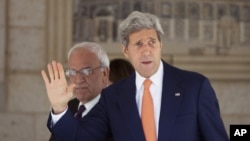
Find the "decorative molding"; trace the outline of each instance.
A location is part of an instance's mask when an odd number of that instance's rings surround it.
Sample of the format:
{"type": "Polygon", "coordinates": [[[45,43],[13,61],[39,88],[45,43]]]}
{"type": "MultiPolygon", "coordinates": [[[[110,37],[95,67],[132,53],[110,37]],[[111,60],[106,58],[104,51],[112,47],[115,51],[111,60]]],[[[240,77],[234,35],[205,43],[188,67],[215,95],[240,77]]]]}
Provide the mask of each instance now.
{"type": "Polygon", "coordinates": [[[197,47],[205,48],[208,46],[214,49],[214,54],[221,55],[219,54],[233,53],[233,48],[250,48],[250,33],[248,29],[249,25],[249,15],[246,14],[250,12],[250,2],[244,1],[227,1],[223,0],[211,1],[187,1],[165,0],[158,0],[150,2],[139,0],[134,1],[132,0],[115,0],[98,1],[78,0],[79,4],[75,4],[74,17],[74,25],[78,25],[74,29],[74,38],[73,42],[79,42],[83,40],[88,40],[100,43],[108,42],[115,45],[118,42],[117,37],[117,29],[119,22],[127,16],[132,10],[140,9],[144,12],[152,12],[160,17],[163,27],[166,33],[163,38],[163,42],[174,44],[173,48],[180,47],[183,49],[197,47]],[[229,21],[224,24],[219,24],[227,18],[231,18],[235,26],[232,28],[227,28],[230,23],[229,21]],[[94,14],[99,8],[103,11],[109,11],[99,17],[94,14]],[[148,3],[153,5],[149,11],[148,3]],[[91,13],[81,15],[81,11],[85,11],[85,13],[91,13]],[[95,30],[102,29],[100,33],[95,30]],[[231,35],[225,35],[227,31],[231,35]],[[182,44],[190,44],[188,45],[181,46],[182,44]],[[229,43],[233,41],[233,45],[229,43]],[[223,50],[227,47],[226,51],[223,50]],[[158,7],[154,5],[160,5],[158,7]]]}
{"type": "Polygon", "coordinates": [[[230,80],[231,81],[238,80],[242,81],[245,80],[249,81],[250,79],[250,56],[246,55],[238,56],[240,55],[229,55],[225,56],[211,55],[201,55],[193,56],[173,55],[173,65],[187,70],[198,72],[202,74],[203,74],[210,79],[215,80],[222,80],[226,81],[230,80]]]}

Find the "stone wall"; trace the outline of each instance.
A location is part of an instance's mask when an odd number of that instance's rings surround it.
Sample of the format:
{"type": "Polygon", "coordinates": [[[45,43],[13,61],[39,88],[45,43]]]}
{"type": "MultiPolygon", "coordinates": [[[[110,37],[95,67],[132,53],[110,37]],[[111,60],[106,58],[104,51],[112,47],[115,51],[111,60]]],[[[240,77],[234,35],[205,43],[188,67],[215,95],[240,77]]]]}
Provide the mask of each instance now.
{"type": "Polygon", "coordinates": [[[1,86],[0,99],[1,106],[0,111],[0,140],[5,141],[31,140],[36,141],[43,141],[48,139],[48,135],[49,133],[45,125],[49,107],[49,103],[45,94],[45,91],[42,80],[40,76],[40,70],[46,65],[46,48],[46,35],[46,0],[35,1],[31,0],[0,0],[0,43],[0,58],[1,62],[0,69],[0,88],[1,86]]]}
{"type": "MultiPolygon", "coordinates": [[[[72,3],[68,0],[41,0],[37,1],[31,0],[0,0],[0,141],[43,141],[48,140],[50,134],[46,127],[46,123],[50,107],[42,78],[40,74],[40,70],[45,68],[47,63],[53,59],[66,63],[66,55],[67,51],[72,45],[72,3]]],[[[222,56],[218,56],[208,49],[204,53],[197,50],[191,51],[182,47],[186,44],[192,44],[187,41],[172,44],[167,42],[163,52],[163,58],[169,63],[181,68],[197,71],[209,77],[214,87],[220,102],[221,113],[228,132],[230,124],[250,124],[250,111],[249,107],[250,93],[250,70],[249,66],[250,62],[250,56],[249,48],[240,50],[231,50],[230,54],[222,56]],[[175,48],[168,48],[169,45],[175,48]]],[[[118,43],[107,43],[99,42],[105,48],[109,55],[110,59],[123,56],[120,52],[120,48],[118,43]]],[[[250,47],[247,43],[246,46],[250,47]]]]}

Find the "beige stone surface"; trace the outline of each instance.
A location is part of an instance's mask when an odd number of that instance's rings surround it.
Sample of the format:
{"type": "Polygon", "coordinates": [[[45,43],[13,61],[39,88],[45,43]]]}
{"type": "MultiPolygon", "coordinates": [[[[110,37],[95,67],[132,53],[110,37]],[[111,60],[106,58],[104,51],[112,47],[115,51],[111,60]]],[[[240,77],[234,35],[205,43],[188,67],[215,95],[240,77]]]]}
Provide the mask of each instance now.
{"type": "Polygon", "coordinates": [[[9,15],[10,21],[9,21],[11,26],[40,26],[44,27],[45,23],[46,15],[46,0],[9,0],[9,15]]]}
{"type": "Polygon", "coordinates": [[[36,130],[35,137],[35,141],[48,141],[50,136],[50,133],[47,127],[48,112],[44,113],[38,114],[35,116],[36,121],[35,119],[35,132],[36,130]]]}
{"type": "Polygon", "coordinates": [[[5,4],[5,0],[0,0],[0,27],[5,24],[5,7],[6,9],[5,4]]]}
{"type": "Polygon", "coordinates": [[[0,82],[3,82],[4,71],[5,61],[5,40],[3,39],[5,39],[4,35],[5,36],[4,32],[5,30],[1,25],[0,28],[0,82]]]}
{"type": "Polygon", "coordinates": [[[0,111],[4,111],[6,105],[5,100],[5,86],[3,82],[0,82],[0,111]]]}
{"type": "Polygon", "coordinates": [[[249,95],[250,87],[250,82],[242,81],[237,81],[229,82],[223,81],[225,82],[213,82],[212,84],[217,94],[218,99],[220,103],[221,112],[222,114],[233,115],[240,115],[238,116],[245,115],[249,115],[250,117],[250,101],[249,103],[250,97],[250,93],[249,95]]]}
{"type": "Polygon", "coordinates": [[[0,140],[3,141],[34,141],[35,136],[34,135],[35,130],[34,123],[35,119],[32,116],[32,115],[16,113],[0,113],[0,140]]]}
{"type": "Polygon", "coordinates": [[[22,112],[33,113],[48,112],[50,109],[49,103],[46,92],[44,83],[40,74],[40,72],[36,73],[38,74],[11,74],[8,81],[9,81],[8,90],[9,94],[8,95],[8,111],[15,112],[22,112]]]}
{"type": "Polygon", "coordinates": [[[10,34],[9,51],[10,52],[8,57],[9,57],[10,70],[28,70],[30,71],[39,70],[44,67],[46,63],[44,62],[45,60],[45,33],[44,29],[36,28],[13,28],[10,30],[10,34]]]}

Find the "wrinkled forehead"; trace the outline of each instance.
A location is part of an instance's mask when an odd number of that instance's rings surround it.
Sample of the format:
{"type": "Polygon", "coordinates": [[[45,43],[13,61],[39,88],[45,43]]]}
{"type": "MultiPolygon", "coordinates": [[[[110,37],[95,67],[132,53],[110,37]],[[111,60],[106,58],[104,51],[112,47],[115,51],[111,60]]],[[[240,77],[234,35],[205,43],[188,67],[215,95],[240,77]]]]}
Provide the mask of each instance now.
{"type": "Polygon", "coordinates": [[[139,30],[130,34],[128,37],[128,41],[136,41],[148,39],[159,39],[157,33],[155,29],[141,29],[143,30],[139,30]]]}

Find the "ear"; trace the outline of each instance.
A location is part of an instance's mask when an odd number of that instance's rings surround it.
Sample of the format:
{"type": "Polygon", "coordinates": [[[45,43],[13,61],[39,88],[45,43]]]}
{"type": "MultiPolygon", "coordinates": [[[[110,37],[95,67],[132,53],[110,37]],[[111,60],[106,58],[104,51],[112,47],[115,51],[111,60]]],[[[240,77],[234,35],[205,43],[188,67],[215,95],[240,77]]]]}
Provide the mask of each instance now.
{"type": "Polygon", "coordinates": [[[103,79],[103,83],[107,86],[109,83],[109,73],[110,71],[108,67],[105,67],[103,71],[103,77],[104,75],[103,79]]]}
{"type": "Polygon", "coordinates": [[[126,46],[122,45],[121,48],[122,51],[125,57],[128,58],[128,48],[126,46]]]}

